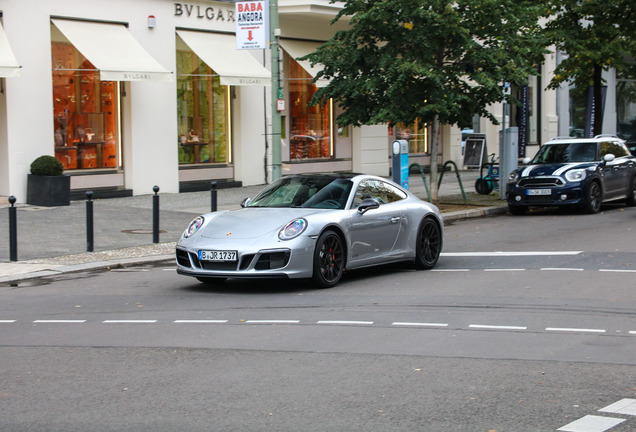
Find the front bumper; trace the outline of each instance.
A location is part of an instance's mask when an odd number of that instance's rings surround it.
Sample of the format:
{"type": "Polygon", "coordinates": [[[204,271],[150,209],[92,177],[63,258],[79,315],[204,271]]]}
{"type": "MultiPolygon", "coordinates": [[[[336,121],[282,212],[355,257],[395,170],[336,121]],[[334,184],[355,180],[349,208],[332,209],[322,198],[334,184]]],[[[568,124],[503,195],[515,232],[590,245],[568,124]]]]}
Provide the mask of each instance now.
{"type": "Polygon", "coordinates": [[[567,183],[563,185],[549,187],[533,185],[525,186],[521,186],[517,183],[508,183],[506,190],[506,197],[507,201],[510,206],[547,206],[578,205],[584,200],[584,186],[579,182],[576,183],[567,183]],[[530,191],[550,191],[543,194],[532,195],[530,191]]]}
{"type": "Polygon", "coordinates": [[[179,274],[196,277],[221,278],[310,278],[313,273],[313,255],[315,240],[308,237],[291,241],[284,245],[289,247],[279,247],[260,249],[236,248],[236,244],[229,247],[223,247],[224,250],[237,250],[237,262],[220,262],[202,261],[198,259],[198,250],[203,249],[215,249],[217,248],[185,246],[179,243],[175,251],[177,270],[179,274]]]}

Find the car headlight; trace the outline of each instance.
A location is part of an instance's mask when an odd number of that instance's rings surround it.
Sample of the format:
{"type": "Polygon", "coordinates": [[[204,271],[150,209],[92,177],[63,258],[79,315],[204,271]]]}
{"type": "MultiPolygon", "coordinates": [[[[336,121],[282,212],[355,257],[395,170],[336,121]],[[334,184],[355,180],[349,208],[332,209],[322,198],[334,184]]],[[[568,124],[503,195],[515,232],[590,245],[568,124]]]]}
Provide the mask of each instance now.
{"type": "Polygon", "coordinates": [[[579,182],[585,179],[587,174],[585,169],[575,169],[577,170],[573,170],[566,172],[565,177],[567,181],[572,182],[579,182]]]}
{"type": "Polygon", "coordinates": [[[203,225],[205,220],[203,216],[198,216],[188,225],[187,229],[183,232],[183,237],[187,238],[191,236],[197,232],[202,226],[203,225]]]}
{"type": "Polygon", "coordinates": [[[512,171],[509,175],[508,181],[509,183],[513,183],[517,181],[519,178],[520,177],[518,172],[516,171],[512,171]]]}
{"type": "Polygon", "coordinates": [[[299,218],[290,222],[283,227],[280,231],[278,235],[280,240],[290,240],[295,238],[302,234],[306,229],[308,225],[307,220],[303,218],[299,218]]]}

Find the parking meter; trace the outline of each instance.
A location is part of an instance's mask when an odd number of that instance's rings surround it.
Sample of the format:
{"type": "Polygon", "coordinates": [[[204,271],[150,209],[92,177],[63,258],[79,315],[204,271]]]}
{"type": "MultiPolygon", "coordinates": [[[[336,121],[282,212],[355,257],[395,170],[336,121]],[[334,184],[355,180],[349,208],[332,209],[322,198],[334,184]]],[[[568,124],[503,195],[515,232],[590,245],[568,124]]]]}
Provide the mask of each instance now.
{"type": "Polygon", "coordinates": [[[392,180],[406,189],[408,189],[409,183],[408,185],[409,170],[408,153],[409,149],[407,140],[395,140],[392,144],[392,180]]]}

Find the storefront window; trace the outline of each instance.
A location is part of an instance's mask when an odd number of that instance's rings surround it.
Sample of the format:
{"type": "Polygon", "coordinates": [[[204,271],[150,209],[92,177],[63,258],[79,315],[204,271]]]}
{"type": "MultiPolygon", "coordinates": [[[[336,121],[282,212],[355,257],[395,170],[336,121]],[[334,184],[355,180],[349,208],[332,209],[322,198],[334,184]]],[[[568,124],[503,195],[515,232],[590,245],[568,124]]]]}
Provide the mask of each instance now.
{"type": "Polygon", "coordinates": [[[316,85],[311,83],[312,78],[291,56],[286,55],[289,78],[289,102],[290,140],[290,161],[298,160],[331,158],[333,154],[333,135],[331,131],[332,117],[332,105],[331,101],[323,105],[308,106],[317,89],[316,85]]]}
{"type": "Polygon", "coordinates": [[[620,78],[617,81],[616,95],[617,99],[617,135],[621,138],[627,141],[629,147],[632,153],[636,154],[636,79],[620,78]]]}
{"type": "Polygon", "coordinates": [[[119,155],[119,82],[101,81],[99,71],[68,42],[55,41],[55,37],[52,43],[54,113],[53,117],[55,156],[63,165],[65,170],[116,168],[121,166],[119,155]]]}
{"type": "Polygon", "coordinates": [[[178,109],[179,163],[183,165],[218,163],[229,163],[231,132],[229,108],[229,86],[220,85],[220,77],[193,52],[188,50],[178,50],[177,55],[177,67],[178,79],[177,83],[178,109]]]}
{"type": "Polygon", "coordinates": [[[427,124],[417,119],[416,119],[414,123],[407,125],[403,123],[397,123],[394,130],[396,139],[409,141],[409,154],[429,154],[429,128],[427,124]]]}

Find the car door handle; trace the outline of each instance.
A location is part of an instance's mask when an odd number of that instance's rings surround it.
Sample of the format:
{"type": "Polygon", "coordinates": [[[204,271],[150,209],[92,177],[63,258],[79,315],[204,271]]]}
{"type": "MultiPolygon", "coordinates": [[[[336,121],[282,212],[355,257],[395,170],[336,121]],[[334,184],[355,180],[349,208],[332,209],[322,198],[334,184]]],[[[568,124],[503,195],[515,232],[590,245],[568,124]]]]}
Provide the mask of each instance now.
{"type": "Polygon", "coordinates": [[[392,224],[397,223],[400,221],[401,217],[397,216],[396,217],[392,217],[390,220],[392,224]]]}

